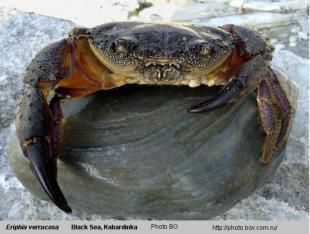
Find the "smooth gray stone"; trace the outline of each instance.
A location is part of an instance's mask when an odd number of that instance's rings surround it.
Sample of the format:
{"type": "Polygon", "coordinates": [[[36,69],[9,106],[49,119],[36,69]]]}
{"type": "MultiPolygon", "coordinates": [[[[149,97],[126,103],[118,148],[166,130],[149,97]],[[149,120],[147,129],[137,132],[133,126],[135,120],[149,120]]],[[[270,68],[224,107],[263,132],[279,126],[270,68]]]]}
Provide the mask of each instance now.
{"type": "MultiPolygon", "coordinates": [[[[263,139],[263,134],[258,122],[256,103],[250,96],[233,103],[204,114],[188,114],[186,109],[214,95],[219,89],[159,86],[137,86],[133,85],[94,94],[86,105],[87,100],[81,101],[85,107],[82,111],[67,118],[65,123],[64,142],[61,158],[58,162],[58,181],[71,207],[75,210],[82,210],[90,214],[98,214],[108,217],[123,219],[209,219],[228,210],[240,200],[247,197],[269,180],[275,172],[284,157],[283,146],[279,151],[274,153],[271,163],[263,167],[259,163],[263,139]]],[[[20,151],[15,139],[11,145],[10,164],[14,172],[23,185],[34,195],[49,201],[32,173],[20,151]]],[[[282,73],[282,81],[285,85],[295,106],[297,91],[295,85],[286,81],[282,73]]],[[[64,109],[67,113],[70,108],[77,112],[78,101],[65,104],[64,109]]]]}

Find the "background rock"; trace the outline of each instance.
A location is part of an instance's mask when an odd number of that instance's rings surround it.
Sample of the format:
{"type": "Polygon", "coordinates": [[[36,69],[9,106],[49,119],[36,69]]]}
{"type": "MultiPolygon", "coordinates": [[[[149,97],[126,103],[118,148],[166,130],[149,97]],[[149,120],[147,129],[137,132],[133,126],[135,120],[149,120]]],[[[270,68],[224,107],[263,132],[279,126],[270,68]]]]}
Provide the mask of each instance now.
{"type": "Polygon", "coordinates": [[[76,1],[72,2],[71,0],[53,0],[53,2],[46,1],[26,0],[28,1],[10,0],[0,0],[0,4],[2,4],[5,6],[18,9],[19,11],[28,12],[33,12],[37,14],[51,16],[75,22],[75,24],[89,27],[93,27],[104,22],[111,21],[123,21],[128,19],[128,13],[138,7],[138,0],[92,0],[90,5],[90,1],[76,1]]]}
{"type": "MultiPolygon", "coordinates": [[[[14,126],[11,122],[14,118],[14,111],[21,87],[20,78],[27,64],[35,53],[44,46],[65,36],[73,24],[67,21],[28,13],[21,13],[15,10],[0,7],[0,42],[0,81],[0,172],[0,197],[0,219],[101,219],[101,216],[90,215],[80,212],[75,212],[71,215],[64,214],[49,203],[37,199],[24,189],[9,169],[7,160],[9,140],[14,133],[14,126]]],[[[269,220],[308,219],[308,87],[308,73],[309,61],[299,57],[287,51],[280,51],[275,52],[273,64],[287,73],[290,79],[294,79],[300,90],[296,117],[288,143],[286,155],[282,165],[269,183],[252,196],[242,201],[236,206],[216,219],[265,219],[269,220]]],[[[270,28],[266,31],[279,47],[288,49],[300,56],[308,58],[308,15],[301,11],[294,11],[297,19],[289,25],[282,28],[270,28]],[[300,31],[306,33],[306,40],[298,37],[295,48],[288,45],[288,38],[292,35],[298,35],[300,31]],[[296,26],[300,26],[300,30],[292,34],[291,29],[296,26]]],[[[12,7],[22,10],[13,1],[9,1],[12,7]]],[[[303,4],[303,9],[307,9],[307,4],[303,4]]],[[[32,1],[27,1],[30,7],[32,1]]],[[[92,13],[85,11],[85,15],[92,13]]],[[[0,0],[0,6],[4,2],[0,0]]],[[[28,9],[34,12],[36,10],[28,9]]]]}
{"type": "Polygon", "coordinates": [[[304,9],[307,2],[306,0],[289,0],[273,1],[271,2],[267,0],[263,1],[251,0],[243,1],[245,0],[234,0],[230,2],[230,6],[232,6],[238,8],[242,7],[244,10],[255,11],[263,11],[280,12],[284,12],[296,10],[302,10],[304,9]]]}

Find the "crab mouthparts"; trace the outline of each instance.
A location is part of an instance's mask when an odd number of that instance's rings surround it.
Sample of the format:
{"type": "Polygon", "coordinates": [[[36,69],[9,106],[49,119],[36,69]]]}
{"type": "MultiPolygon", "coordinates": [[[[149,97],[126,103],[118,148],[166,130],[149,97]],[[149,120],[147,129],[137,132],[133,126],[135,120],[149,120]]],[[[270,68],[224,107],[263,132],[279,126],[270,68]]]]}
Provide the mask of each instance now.
{"type": "Polygon", "coordinates": [[[180,65],[175,63],[165,63],[153,62],[149,62],[144,65],[143,72],[143,77],[149,80],[156,81],[169,81],[179,79],[181,76],[181,72],[180,65]]]}
{"type": "Polygon", "coordinates": [[[180,69],[180,65],[176,63],[172,63],[158,62],[149,62],[145,64],[145,67],[154,66],[171,66],[169,67],[173,66],[179,69],[180,69]]]}

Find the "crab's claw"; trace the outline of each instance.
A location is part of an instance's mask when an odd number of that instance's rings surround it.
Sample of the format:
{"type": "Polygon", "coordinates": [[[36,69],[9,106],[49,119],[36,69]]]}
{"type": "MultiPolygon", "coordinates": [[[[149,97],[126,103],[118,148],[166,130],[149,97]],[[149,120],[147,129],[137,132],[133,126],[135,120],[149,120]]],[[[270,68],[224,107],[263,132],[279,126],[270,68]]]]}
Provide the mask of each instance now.
{"type": "Polygon", "coordinates": [[[227,84],[218,94],[204,102],[203,102],[188,109],[188,112],[193,113],[197,113],[209,111],[233,101],[240,96],[242,92],[240,91],[242,90],[240,85],[237,80],[233,80],[227,84]]]}
{"type": "Polygon", "coordinates": [[[57,182],[57,156],[59,153],[60,137],[60,133],[62,125],[62,116],[59,99],[55,98],[49,103],[47,103],[47,97],[41,90],[36,88],[37,87],[26,86],[22,95],[20,103],[17,109],[16,122],[17,135],[24,155],[29,161],[31,169],[39,181],[43,189],[54,204],[67,213],[71,212],[71,208],[69,207],[65,198],[61,191],[57,182]]]}
{"type": "Polygon", "coordinates": [[[65,212],[69,213],[73,210],[69,207],[65,198],[61,191],[57,182],[57,175],[56,158],[53,158],[49,155],[50,151],[48,143],[46,140],[41,138],[35,143],[29,145],[25,148],[28,158],[30,162],[30,166],[35,176],[36,176],[45,192],[53,202],[56,205],[65,212]]]}

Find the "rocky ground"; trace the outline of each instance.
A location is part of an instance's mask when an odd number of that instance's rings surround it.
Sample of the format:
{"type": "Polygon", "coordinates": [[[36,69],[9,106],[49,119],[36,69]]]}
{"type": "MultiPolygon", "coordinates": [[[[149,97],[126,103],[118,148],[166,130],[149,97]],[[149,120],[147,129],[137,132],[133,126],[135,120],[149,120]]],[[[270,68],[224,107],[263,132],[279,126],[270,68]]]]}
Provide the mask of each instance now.
{"type": "MultiPolygon", "coordinates": [[[[286,157],[276,174],[264,187],[216,219],[304,220],[308,218],[308,168],[308,95],[309,89],[308,80],[309,54],[307,1],[296,1],[288,0],[279,2],[267,0],[246,1],[241,9],[241,1],[168,1],[151,1],[153,5],[140,1],[107,1],[95,2],[92,7],[88,6],[89,11],[84,10],[82,16],[80,8],[84,6],[69,7],[70,1],[62,1],[62,8],[70,9],[70,15],[67,11],[45,10],[44,6],[32,6],[30,1],[25,5],[12,1],[0,0],[0,146],[0,207],[0,219],[99,219],[103,217],[75,212],[71,215],[66,215],[58,211],[54,206],[35,198],[24,189],[14,176],[7,164],[9,138],[14,134],[14,111],[22,86],[20,78],[27,64],[37,51],[46,45],[65,36],[70,28],[75,24],[91,26],[111,20],[129,20],[173,21],[203,24],[215,24],[232,23],[253,26],[264,32],[271,38],[277,49],[272,66],[280,68],[299,86],[299,100],[294,124],[289,138],[286,157]],[[113,10],[114,14],[107,14],[113,10]],[[22,13],[31,11],[36,13],[22,13]],[[150,7],[142,9],[145,5],[150,7]]],[[[55,1],[55,6],[48,9],[54,9],[59,2],[55,1]]]]}

